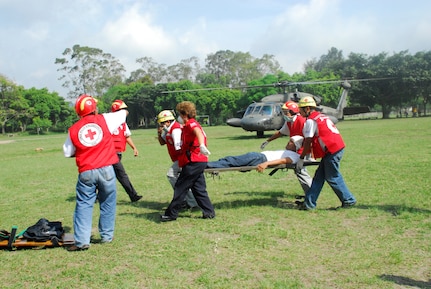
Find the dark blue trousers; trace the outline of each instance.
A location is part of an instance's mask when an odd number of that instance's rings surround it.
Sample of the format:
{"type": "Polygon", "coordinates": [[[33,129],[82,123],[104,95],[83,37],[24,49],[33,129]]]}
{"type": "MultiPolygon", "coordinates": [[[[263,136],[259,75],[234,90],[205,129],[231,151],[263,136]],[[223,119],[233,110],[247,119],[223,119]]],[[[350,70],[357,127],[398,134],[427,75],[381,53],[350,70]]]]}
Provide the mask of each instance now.
{"type": "Polygon", "coordinates": [[[215,216],[214,208],[211,202],[206,189],[206,183],[204,174],[204,170],[208,164],[205,162],[191,162],[182,168],[181,172],[176,182],[174,190],[174,195],[172,200],[165,212],[165,215],[175,218],[177,218],[182,204],[187,193],[190,188],[199,206],[202,210],[204,216],[215,216]]]}
{"type": "Polygon", "coordinates": [[[117,154],[119,158],[119,162],[113,165],[117,180],[118,180],[128,195],[131,200],[133,200],[138,194],[132,184],[130,180],[122,163],[121,162],[122,154],[117,153],[117,154]]]}

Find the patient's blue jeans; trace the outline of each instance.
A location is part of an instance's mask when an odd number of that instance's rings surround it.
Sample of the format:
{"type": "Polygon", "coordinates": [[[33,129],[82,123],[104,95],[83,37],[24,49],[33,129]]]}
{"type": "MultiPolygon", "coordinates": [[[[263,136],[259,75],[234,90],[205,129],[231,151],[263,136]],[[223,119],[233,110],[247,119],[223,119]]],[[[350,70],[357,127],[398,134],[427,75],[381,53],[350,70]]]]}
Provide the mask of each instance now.
{"type": "Polygon", "coordinates": [[[219,159],[218,161],[208,162],[207,165],[208,168],[224,168],[230,167],[253,166],[257,166],[257,165],[267,161],[267,159],[265,155],[261,153],[255,152],[252,152],[237,156],[229,156],[219,159]]]}

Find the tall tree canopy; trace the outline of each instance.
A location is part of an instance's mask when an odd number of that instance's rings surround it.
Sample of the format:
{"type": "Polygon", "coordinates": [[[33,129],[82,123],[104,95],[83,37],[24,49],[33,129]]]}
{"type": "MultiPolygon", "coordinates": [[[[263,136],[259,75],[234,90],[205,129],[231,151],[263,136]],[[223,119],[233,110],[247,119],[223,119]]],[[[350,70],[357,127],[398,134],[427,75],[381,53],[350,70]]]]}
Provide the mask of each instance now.
{"type": "Polygon", "coordinates": [[[101,96],[112,86],[123,83],[125,68],[117,59],[110,54],[102,51],[101,49],[77,45],[75,45],[71,48],[66,48],[62,58],[56,58],[55,63],[61,66],[58,70],[64,74],[58,79],[64,81],[62,86],[69,89],[68,96],[72,99],[83,93],[86,93],[95,96],[101,96]]]}

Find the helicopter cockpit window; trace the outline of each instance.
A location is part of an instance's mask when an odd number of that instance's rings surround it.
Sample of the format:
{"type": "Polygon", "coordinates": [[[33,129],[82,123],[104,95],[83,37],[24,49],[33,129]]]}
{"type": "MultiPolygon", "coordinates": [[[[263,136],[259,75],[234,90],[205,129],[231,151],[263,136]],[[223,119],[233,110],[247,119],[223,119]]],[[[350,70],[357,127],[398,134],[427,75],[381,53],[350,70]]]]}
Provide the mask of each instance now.
{"type": "Polygon", "coordinates": [[[244,114],[244,116],[251,114],[252,114],[256,107],[257,106],[251,105],[249,106],[248,106],[244,114]]]}
{"type": "Polygon", "coordinates": [[[276,115],[282,115],[282,111],[281,107],[277,105],[275,108],[276,115]]]}
{"type": "Polygon", "coordinates": [[[260,113],[260,114],[265,115],[272,115],[272,106],[268,105],[264,105],[261,110],[260,113]]]}

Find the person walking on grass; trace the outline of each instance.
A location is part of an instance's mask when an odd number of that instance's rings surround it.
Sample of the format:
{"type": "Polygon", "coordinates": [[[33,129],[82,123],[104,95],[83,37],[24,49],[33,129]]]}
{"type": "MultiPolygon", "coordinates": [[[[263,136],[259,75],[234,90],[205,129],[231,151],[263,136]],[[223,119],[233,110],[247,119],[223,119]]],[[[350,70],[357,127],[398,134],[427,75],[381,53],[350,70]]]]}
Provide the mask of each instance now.
{"type": "MultiPolygon", "coordinates": [[[[167,177],[173,189],[175,188],[175,184],[178,178],[179,174],[181,170],[178,163],[178,159],[181,149],[182,126],[179,122],[175,121],[175,118],[172,112],[168,110],[164,110],[159,113],[157,117],[158,129],[158,140],[161,146],[166,145],[168,153],[172,161],[172,165],[167,172],[167,177]]],[[[181,208],[189,209],[198,208],[198,205],[195,199],[191,190],[188,190],[184,201],[181,208]]]]}
{"type": "Polygon", "coordinates": [[[203,219],[210,219],[215,218],[215,213],[213,205],[211,202],[206,189],[206,183],[204,173],[208,160],[208,156],[210,152],[207,147],[207,138],[201,126],[196,120],[196,109],[194,103],[188,101],[184,101],[175,106],[183,123],[182,140],[181,151],[178,158],[179,166],[182,168],[179,176],[175,184],[173,199],[161,217],[161,222],[173,221],[177,219],[182,204],[189,189],[191,190],[199,206],[203,210],[203,219]]]}
{"type": "Polygon", "coordinates": [[[302,170],[305,156],[312,151],[315,158],[322,158],[313,178],[311,187],[307,192],[305,196],[304,202],[298,201],[296,202],[301,210],[305,210],[316,209],[317,201],[325,181],[329,184],[341,202],[341,208],[347,208],[356,205],[356,199],[347,187],[339,169],[340,164],[344,151],[345,144],[338,130],[332,121],[325,115],[316,110],[316,101],[311,97],[307,96],[300,99],[298,104],[301,115],[307,118],[303,130],[304,141],[303,148],[300,158],[296,165],[296,170],[302,170]]]}
{"type": "Polygon", "coordinates": [[[76,204],[73,218],[74,236],[75,244],[67,249],[70,251],[78,251],[87,250],[90,246],[92,224],[93,208],[97,198],[99,202],[100,212],[98,227],[102,243],[113,242],[116,213],[116,176],[112,165],[119,161],[115,148],[112,133],[125,121],[128,114],[127,110],[121,110],[111,113],[97,114],[97,101],[91,95],[83,94],[76,99],[75,110],[80,119],[69,128],[67,139],[63,145],[63,150],[65,157],[74,157],[79,171],[76,187],[76,204]]]}
{"type": "MultiPolygon", "coordinates": [[[[124,122],[112,133],[115,147],[119,160],[120,161],[113,165],[117,180],[118,180],[128,195],[131,202],[137,202],[143,197],[137,193],[131,182],[121,161],[122,157],[122,153],[126,150],[126,144],[128,144],[133,150],[135,158],[139,153],[131,137],[131,133],[129,128],[126,122],[124,122]]],[[[115,100],[112,104],[111,109],[112,113],[123,109],[127,109],[127,106],[124,101],[120,100],[115,100]]]]}

